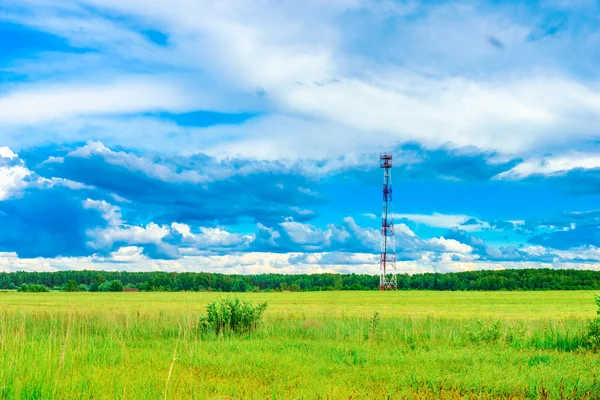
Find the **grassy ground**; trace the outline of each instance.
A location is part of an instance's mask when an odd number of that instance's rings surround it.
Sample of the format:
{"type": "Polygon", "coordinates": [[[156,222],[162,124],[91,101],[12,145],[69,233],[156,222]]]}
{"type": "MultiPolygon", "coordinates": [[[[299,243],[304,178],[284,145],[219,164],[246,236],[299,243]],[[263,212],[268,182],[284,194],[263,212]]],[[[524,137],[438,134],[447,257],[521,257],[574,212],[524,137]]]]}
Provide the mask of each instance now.
{"type": "Polygon", "coordinates": [[[600,355],[583,348],[587,321],[596,315],[592,292],[346,292],[243,294],[244,299],[269,302],[264,324],[255,332],[247,336],[202,339],[195,327],[208,302],[220,294],[202,293],[0,293],[0,398],[131,399],[237,398],[276,399],[303,398],[490,398],[600,398],[600,355]]]}

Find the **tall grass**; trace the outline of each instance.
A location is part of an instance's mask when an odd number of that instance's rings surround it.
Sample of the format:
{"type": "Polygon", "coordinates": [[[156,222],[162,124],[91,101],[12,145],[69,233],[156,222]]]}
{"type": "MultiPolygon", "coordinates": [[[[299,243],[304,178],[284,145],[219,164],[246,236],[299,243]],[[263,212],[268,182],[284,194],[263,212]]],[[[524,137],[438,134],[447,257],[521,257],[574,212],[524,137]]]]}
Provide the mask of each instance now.
{"type": "MultiPolygon", "coordinates": [[[[262,325],[239,336],[205,336],[200,328],[201,312],[175,311],[176,307],[139,309],[125,304],[139,294],[116,295],[124,307],[112,309],[89,306],[82,302],[60,307],[75,298],[63,293],[55,297],[56,309],[5,306],[0,309],[0,399],[77,398],[111,399],[254,398],[258,399],[319,398],[578,398],[599,399],[600,390],[597,375],[600,370],[600,356],[585,345],[589,318],[557,318],[523,319],[473,314],[471,318],[377,314],[356,311],[342,306],[330,308],[335,294],[321,305],[305,309],[292,305],[299,297],[280,297],[281,301],[271,299],[262,325]]],[[[87,294],[99,299],[107,294],[87,294]]]]}

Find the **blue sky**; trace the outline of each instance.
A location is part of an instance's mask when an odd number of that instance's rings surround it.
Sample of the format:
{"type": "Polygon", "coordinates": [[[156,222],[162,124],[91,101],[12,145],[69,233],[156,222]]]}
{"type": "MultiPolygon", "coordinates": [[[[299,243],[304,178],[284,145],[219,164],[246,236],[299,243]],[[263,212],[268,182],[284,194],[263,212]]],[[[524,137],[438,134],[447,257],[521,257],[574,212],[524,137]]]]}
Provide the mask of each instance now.
{"type": "Polygon", "coordinates": [[[382,173],[378,166],[379,151],[393,151],[394,206],[399,273],[533,267],[598,269],[600,258],[600,11],[597,1],[552,1],[522,4],[510,2],[422,2],[382,0],[294,0],[141,2],[134,0],[0,0],[0,271],[82,269],[310,273],[315,272],[378,273],[379,232],[382,173]]]}

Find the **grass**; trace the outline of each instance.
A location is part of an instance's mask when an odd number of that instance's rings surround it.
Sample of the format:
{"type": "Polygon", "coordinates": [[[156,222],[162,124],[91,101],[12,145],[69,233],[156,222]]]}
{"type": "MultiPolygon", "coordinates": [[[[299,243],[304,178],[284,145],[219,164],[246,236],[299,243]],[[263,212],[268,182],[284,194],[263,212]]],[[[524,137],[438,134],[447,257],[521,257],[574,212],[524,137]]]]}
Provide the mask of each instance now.
{"type": "Polygon", "coordinates": [[[214,293],[0,293],[0,399],[185,399],[245,398],[268,399],[311,398],[333,399],[342,398],[475,398],[484,399],[507,398],[600,398],[600,356],[585,348],[584,338],[588,320],[596,315],[593,292],[387,292],[248,293],[240,296],[256,302],[268,301],[264,324],[256,331],[242,336],[204,337],[197,328],[199,318],[209,301],[221,295],[214,293]]]}

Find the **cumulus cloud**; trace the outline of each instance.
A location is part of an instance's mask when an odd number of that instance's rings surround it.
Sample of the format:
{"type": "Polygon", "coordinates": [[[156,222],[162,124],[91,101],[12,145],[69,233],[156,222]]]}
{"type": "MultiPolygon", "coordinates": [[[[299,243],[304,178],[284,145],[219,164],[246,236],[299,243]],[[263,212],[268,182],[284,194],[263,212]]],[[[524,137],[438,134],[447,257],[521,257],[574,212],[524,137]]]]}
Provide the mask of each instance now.
{"type": "Polygon", "coordinates": [[[470,246],[453,239],[447,239],[442,237],[440,238],[433,238],[429,240],[429,244],[430,243],[441,246],[446,252],[453,253],[467,254],[472,252],[473,248],[470,246]]]}
{"type": "Polygon", "coordinates": [[[31,172],[25,167],[20,165],[6,166],[2,166],[0,163],[0,200],[5,200],[16,194],[27,185],[26,178],[30,176],[31,172]]]}
{"type": "Polygon", "coordinates": [[[417,205],[412,199],[400,205],[395,224],[398,259],[403,271],[499,268],[505,265],[589,265],[594,262],[599,227],[591,197],[567,198],[561,193],[598,194],[600,163],[596,154],[600,105],[594,55],[598,45],[596,8],[570,10],[578,28],[560,27],[560,34],[549,33],[544,19],[559,7],[549,3],[543,13],[524,5],[423,4],[344,0],[321,2],[263,0],[256,2],[178,0],[173,4],[127,0],[25,1],[7,0],[0,19],[50,35],[62,44],[6,60],[3,68],[10,80],[0,94],[0,248],[9,260],[39,257],[41,268],[59,268],[57,262],[137,268],[185,270],[195,262],[210,263],[224,271],[372,271],[381,238],[375,214],[380,177],[376,158],[380,149],[394,150],[394,191],[412,190],[411,195],[427,192],[430,200],[417,205]],[[516,207],[536,184],[542,199],[556,202],[527,218],[516,207]],[[479,194],[469,201],[446,195],[448,186],[479,194]],[[552,217],[564,208],[581,211],[552,217]]]}
{"type": "Polygon", "coordinates": [[[17,153],[16,155],[9,147],[3,146],[1,147],[0,148],[0,158],[3,158],[12,159],[17,157],[17,153]]]}

